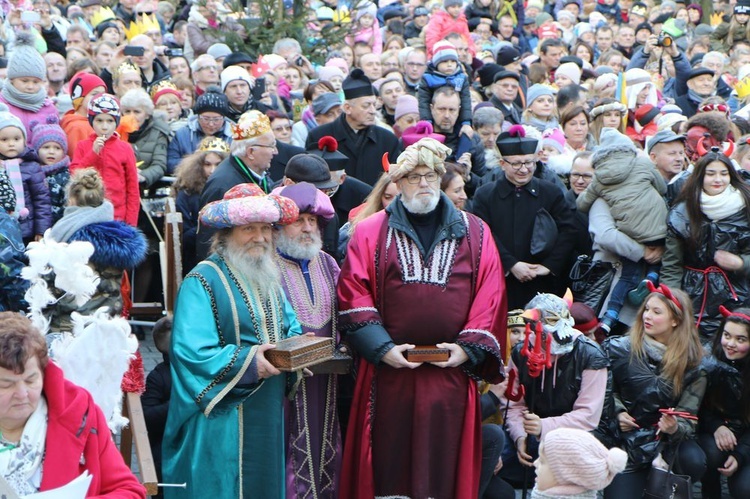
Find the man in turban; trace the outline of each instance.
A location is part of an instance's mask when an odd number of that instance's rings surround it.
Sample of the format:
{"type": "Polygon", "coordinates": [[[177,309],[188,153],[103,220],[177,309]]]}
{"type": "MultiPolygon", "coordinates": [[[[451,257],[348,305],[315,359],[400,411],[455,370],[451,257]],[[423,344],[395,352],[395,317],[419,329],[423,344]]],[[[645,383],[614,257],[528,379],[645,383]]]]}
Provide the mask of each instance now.
{"type": "Polygon", "coordinates": [[[298,206],[288,198],[266,194],[255,184],[244,183],[231,188],[222,199],[207,204],[199,214],[201,224],[218,230],[213,234],[211,255],[187,275],[180,289],[176,302],[170,354],[173,381],[169,410],[163,442],[163,476],[168,483],[187,483],[186,489],[165,489],[165,498],[185,499],[258,497],[285,498],[285,475],[283,407],[287,378],[266,359],[264,353],[278,341],[302,332],[291,306],[284,296],[278,269],[274,261],[272,224],[292,224],[298,217],[298,206]]]}

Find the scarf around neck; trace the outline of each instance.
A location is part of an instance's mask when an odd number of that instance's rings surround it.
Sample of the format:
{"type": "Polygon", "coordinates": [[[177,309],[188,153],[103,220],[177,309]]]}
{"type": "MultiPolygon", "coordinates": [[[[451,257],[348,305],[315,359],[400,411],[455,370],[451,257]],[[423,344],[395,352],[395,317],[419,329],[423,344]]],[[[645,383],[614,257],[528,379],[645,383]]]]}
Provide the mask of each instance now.
{"type": "Polygon", "coordinates": [[[700,103],[705,99],[710,96],[714,94],[713,92],[711,95],[701,95],[689,88],[688,93],[688,97],[691,101],[699,104],[700,103]]]}
{"type": "Polygon", "coordinates": [[[11,184],[16,194],[16,203],[15,210],[13,214],[16,219],[26,218],[28,216],[29,212],[25,205],[25,198],[23,184],[23,180],[20,168],[20,158],[14,158],[12,159],[0,160],[0,168],[4,168],[7,174],[11,184]]]}
{"type": "Polygon", "coordinates": [[[34,112],[38,112],[43,106],[47,97],[47,91],[42,87],[36,94],[30,94],[21,92],[13,86],[7,78],[6,79],[3,85],[2,94],[10,104],[22,109],[34,112]]]}
{"type": "Polygon", "coordinates": [[[114,208],[111,202],[105,200],[99,207],[92,207],[67,206],[63,213],[63,217],[51,228],[51,235],[54,240],[58,242],[68,242],[73,235],[81,228],[91,224],[112,221],[114,220],[114,208]]]}
{"type": "Polygon", "coordinates": [[[545,121],[533,115],[529,114],[528,119],[525,120],[525,123],[533,127],[539,131],[539,132],[543,132],[548,129],[555,128],[559,126],[558,120],[552,116],[550,120],[545,121]]]}
{"type": "Polygon", "coordinates": [[[42,462],[45,451],[48,409],[44,397],[40,397],[38,406],[26,422],[19,445],[13,449],[0,453],[0,473],[9,485],[21,497],[38,492],[41,483],[42,475],[42,462]]]}
{"type": "Polygon", "coordinates": [[[745,208],[745,200],[739,191],[730,184],[722,193],[713,196],[701,191],[700,198],[701,211],[712,221],[717,221],[722,220],[737,213],[745,208]]]}

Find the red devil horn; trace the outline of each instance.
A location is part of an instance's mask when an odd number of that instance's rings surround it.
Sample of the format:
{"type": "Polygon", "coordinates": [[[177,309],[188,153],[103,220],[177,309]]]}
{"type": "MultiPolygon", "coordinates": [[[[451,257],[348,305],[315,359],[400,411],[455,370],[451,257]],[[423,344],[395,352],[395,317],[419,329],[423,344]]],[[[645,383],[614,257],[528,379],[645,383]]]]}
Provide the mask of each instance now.
{"type": "Polygon", "coordinates": [[[707,154],[707,151],[705,147],[703,142],[707,137],[707,135],[705,135],[699,139],[697,143],[697,147],[696,148],[698,155],[702,157],[707,154]]]}
{"type": "Polygon", "coordinates": [[[385,152],[382,157],[382,167],[385,172],[389,172],[390,168],[390,164],[388,154],[388,152],[385,152]]]}
{"type": "Polygon", "coordinates": [[[726,308],[722,305],[723,306],[719,306],[719,310],[720,314],[724,317],[728,317],[732,315],[731,311],[726,308]]]}
{"type": "Polygon", "coordinates": [[[656,292],[657,291],[657,287],[650,281],[647,282],[647,287],[650,293],[656,292]]]}
{"type": "Polygon", "coordinates": [[[727,141],[722,144],[723,148],[723,154],[728,157],[731,157],[734,151],[735,145],[733,141],[728,139],[727,141]]]}

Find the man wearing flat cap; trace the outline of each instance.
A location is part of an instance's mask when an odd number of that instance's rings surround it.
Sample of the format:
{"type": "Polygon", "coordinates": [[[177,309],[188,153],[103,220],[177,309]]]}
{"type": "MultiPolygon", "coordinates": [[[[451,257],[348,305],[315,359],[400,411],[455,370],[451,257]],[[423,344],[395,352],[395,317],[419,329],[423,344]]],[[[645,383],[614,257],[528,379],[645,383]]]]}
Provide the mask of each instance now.
{"type": "Polygon", "coordinates": [[[686,85],[687,83],[688,92],[675,100],[675,104],[680,107],[684,116],[690,118],[696,114],[698,107],[703,100],[715,94],[716,90],[714,79],[715,74],[713,70],[703,67],[699,67],[691,70],[687,77],[686,85]]]}
{"type": "Polygon", "coordinates": [[[301,334],[301,327],[291,306],[285,297],[278,268],[275,262],[272,224],[287,225],[297,221],[299,210],[294,201],[281,196],[267,195],[254,183],[243,183],[228,190],[222,199],[206,205],[199,214],[200,224],[216,230],[212,240],[212,254],[189,273],[181,285],[176,302],[170,353],[173,386],[163,442],[163,476],[168,483],[186,483],[186,488],[165,489],[165,499],[185,499],[258,497],[283,499],[286,495],[285,446],[283,403],[287,385],[297,381],[297,374],[283,374],[267,360],[264,353],[280,340],[301,334]]]}
{"type": "Polygon", "coordinates": [[[343,114],[333,122],[312,129],[307,138],[305,149],[314,149],[320,138],[327,135],[333,136],[337,140],[339,151],[351,160],[346,168],[346,174],[372,186],[376,183],[382,173],[381,158],[386,151],[393,158],[397,157],[401,150],[398,139],[393,133],[375,124],[377,110],[376,105],[377,98],[372,85],[361,69],[354,69],[342,84],[345,100],[342,108],[343,114]]]}
{"type": "Polygon", "coordinates": [[[353,233],[338,284],[339,326],[350,346],[359,354],[354,399],[349,420],[339,496],[350,498],[394,497],[431,498],[474,498],[478,496],[481,450],[480,415],[475,378],[498,384],[504,377],[502,359],[506,340],[495,335],[505,331],[506,312],[502,265],[487,225],[478,218],[457,209],[439,187],[449,149],[433,138],[425,138],[406,148],[389,170],[401,193],[387,208],[360,222],[353,233]],[[428,345],[447,350],[448,361],[418,362],[407,358],[416,345],[428,345]]]}
{"type": "Polygon", "coordinates": [[[513,125],[509,131],[501,134],[496,142],[501,155],[500,165],[504,174],[493,182],[484,184],[476,191],[472,212],[489,224],[498,248],[506,274],[506,284],[508,291],[508,305],[511,309],[522,308],[539,292],[547,292],[563,296],[565,288],[567,266],[574,248],[575,227],[572,207],[567,204],[560,188],[548,181],[535,177],[537,140],[526,136],[523,127],[513,125]]]}
{"type": "MultiPolygon", "coordinates": [[[[334,210],[329,197],[311,183],[302,182],[277,189],[280,195],[293,201],[299,209],[300,217],[293,223],[282,226],[275,232],[274,237],[277,252],[275,261],[281,273],[284,290],[305,332],[314,332],[317,337],[333,338],[338,343],[336,285],[340,270],[334,258],[322,251],[322,229],[333,220],[334,210]]],[[[322,373],[302,380],[291,403],[287,421],[287,463],[290,497],[335,497],[341,460],[340,454],[341,442],[337,407],[338,375],[322,373]]]]}

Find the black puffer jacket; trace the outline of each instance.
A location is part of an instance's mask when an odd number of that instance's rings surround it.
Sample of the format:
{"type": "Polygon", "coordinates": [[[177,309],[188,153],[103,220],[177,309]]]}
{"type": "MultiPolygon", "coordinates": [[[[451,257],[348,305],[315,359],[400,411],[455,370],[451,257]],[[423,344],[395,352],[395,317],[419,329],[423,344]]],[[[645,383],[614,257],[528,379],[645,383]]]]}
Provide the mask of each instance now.
{"type": "Polygon", "coordinates": [[[671,387],[660,375],[661,367],[661,359],[647,353],[642,361],[631,358],[631,336],[620,336],[606,340],[602,346],[610,361],[610,368],[612,375],[612,392],[608,393],[599,431],[606,435],[605,443],[622,448],[628,453],[628,470],[648,468],[657,454],[660,441],[685,439],[694,437],[695,424],[686,419],[678,418],[678,431],[669,437],[664,436],[658,441],[656,437],[657,424],[661,416],[659,409],[671,408],[697,415],[700,404],[707,386],[707,367],[705,361],[685,374],[681,393],[673,394],[671,387]],[[626,412],[632,416],[640,428],[626,432],[620,432],[617,416],[622,412],[626,412]]]}
{"type": "Polygon", "coordinates": [[[570,353],[557,357],[551,369],[546,370],[541,377],[535,378],[529,376],[526,359],[521,356],[522,343],[517,344],[511,354],[514,365],[518,367],[520,383],[525,387],[525,402],[530,411],[542,418],[555,417],[571,412],[579,394],[584,370],[594,370],[607,369],[609,362],[601,349],[596,343],[581,334],[574,339],[575,345],[570,353]],[[535,383],[537,388],[532,388],[535,383]],[[532,394],[534,399],[532,404],[532,394]]]}
{"type": "Polygon", "coordinates": [[[731,453],[737,460],[740,466],[750,461],[750,426],[745,414],[747,401],[743,400],[743,383],[742,372],[746,369],[750,369],[750,363],[747,358],[739,361],[729,361],[722,354],[720,359],[713,357],[708,357],[708,385],[699,415],[699,433],[713,435],[719,427],[725,426],[731,430],[737,438],[738,444],[731,453]]]}
{"type": "Polygon", "coordinates": [[[662,282],[671,287],[683,289],[692,299],[696,320],[700,319],[700,332],[704,339],[711,339],[718,328],[721,319],[718,306],[723,305],[729,309],[734,309],[750,304],[750,283],[747,276],[750,271],[750,223],[744,210],[714,223],[706,218],[700,222],[703,226],[703,240],[699,243],[696,251],[689,250],[686,245],[690,232],[690,223],[684,202],[669,211],[667,244],[661,271],[662,282]],[[742,269],[734,272],[721,270],[714,261],[714,255],[717,250],[723,250],[740,256],[745,264],[742,269]]]}

